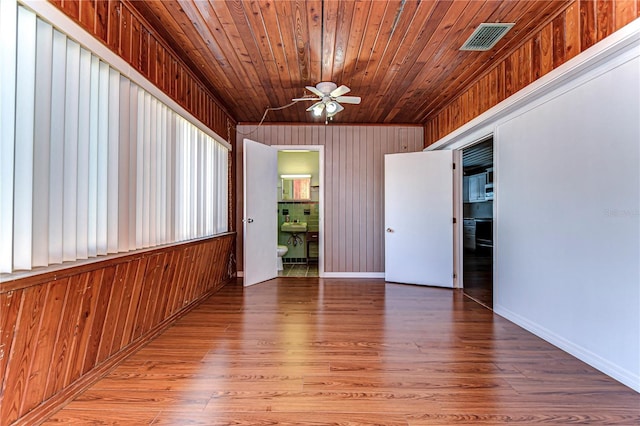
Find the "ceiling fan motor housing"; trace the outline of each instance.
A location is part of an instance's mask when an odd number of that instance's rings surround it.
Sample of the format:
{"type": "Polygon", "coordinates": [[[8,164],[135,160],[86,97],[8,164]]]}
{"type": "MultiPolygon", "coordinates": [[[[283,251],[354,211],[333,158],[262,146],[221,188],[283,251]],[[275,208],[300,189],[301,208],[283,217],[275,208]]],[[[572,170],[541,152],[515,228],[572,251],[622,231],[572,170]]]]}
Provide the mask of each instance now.
{"type": "Polygon", "coordinates": [[[336,84],[332,82],[321,82],[316,85],[317,89],[323,93],[328,95],[329,94],[338,87],[337,86],[336,84]]]}

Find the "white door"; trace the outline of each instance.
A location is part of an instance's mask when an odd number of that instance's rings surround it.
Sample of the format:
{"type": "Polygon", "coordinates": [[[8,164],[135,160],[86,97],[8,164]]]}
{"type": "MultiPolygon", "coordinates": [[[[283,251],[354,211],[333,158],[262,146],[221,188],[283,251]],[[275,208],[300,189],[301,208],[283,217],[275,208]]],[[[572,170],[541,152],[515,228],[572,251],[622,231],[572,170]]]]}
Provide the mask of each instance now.
{"type": "Polygon", "coordinates": [[[244,282],[245,286],[251,285],[277,277],[277,149],[248,139],[244,139],[243,152],[244,203],[243,220],[244,244],[243,260],[244,282]]]}
{"type": "Polygon", "coordinates": [[[385,155],[385,280],[394,282],[449,287],[453,287],[454,258],[453,191],[453,150],[423,152],[385,155]]]}

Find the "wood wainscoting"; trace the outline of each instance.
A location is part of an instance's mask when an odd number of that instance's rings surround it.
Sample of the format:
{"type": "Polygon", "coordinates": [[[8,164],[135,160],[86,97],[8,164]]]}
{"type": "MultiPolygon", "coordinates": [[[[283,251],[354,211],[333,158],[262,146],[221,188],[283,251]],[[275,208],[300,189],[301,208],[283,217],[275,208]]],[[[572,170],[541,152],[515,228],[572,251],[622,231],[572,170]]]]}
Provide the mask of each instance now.
{"type": "Polygon", "coordinates": [[[228,233],[218,236],[112,258],[4,282],[0,286],[0,425],[31,424],[41,421],[123,360],[156,336],[201,301],[222,287],[230,277],[229,267],[235,234],[228,233]]]}

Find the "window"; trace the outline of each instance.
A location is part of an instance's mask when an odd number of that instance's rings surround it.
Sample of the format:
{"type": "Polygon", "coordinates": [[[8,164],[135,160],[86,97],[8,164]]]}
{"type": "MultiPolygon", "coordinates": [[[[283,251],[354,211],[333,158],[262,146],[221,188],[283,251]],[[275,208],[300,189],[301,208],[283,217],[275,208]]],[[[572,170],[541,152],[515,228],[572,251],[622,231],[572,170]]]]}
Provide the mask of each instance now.
{"type": "Polygon", "coordinates": [[[227,232],[228,147],[204,132],[104,61],[27,9],[9,1],[2,1],[0,13],[0,198],[0,272],[6,273],[202,237],[227,232]]]}

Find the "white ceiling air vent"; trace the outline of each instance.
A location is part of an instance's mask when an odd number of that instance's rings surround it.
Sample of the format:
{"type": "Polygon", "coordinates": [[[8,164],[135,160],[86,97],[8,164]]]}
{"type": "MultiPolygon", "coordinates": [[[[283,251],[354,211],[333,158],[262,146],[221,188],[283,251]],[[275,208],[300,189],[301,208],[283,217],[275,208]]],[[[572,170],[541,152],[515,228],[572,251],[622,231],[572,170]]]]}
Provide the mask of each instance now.
{"type": "Polygon", "coordinates": [[[468,51],[485,51],[491,49],[516,23],[481,23],[462,46],[459,50],[468,51]]]}

